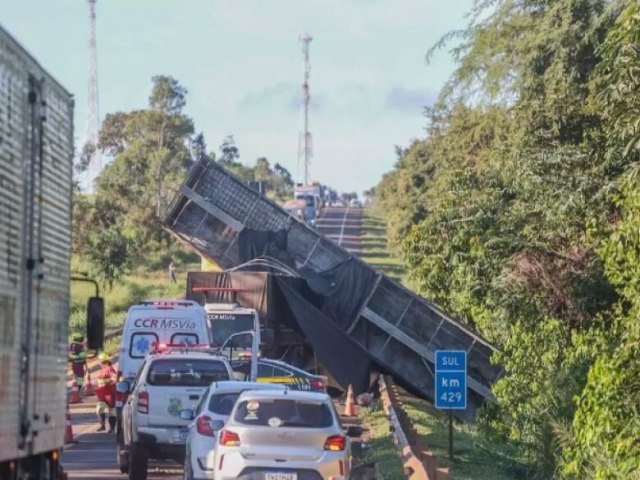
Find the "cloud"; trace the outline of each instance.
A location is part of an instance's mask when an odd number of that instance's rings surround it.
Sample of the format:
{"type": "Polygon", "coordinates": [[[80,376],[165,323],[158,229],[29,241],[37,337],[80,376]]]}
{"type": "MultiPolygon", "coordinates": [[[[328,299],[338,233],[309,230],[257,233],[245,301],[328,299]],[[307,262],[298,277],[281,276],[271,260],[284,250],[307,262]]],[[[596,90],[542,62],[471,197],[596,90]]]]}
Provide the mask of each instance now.
{"type": "MultiPolygon", "coordinates": [[[[276,112],[283,113],[297,113],[301,111],[302,105],[302,91],[300,85],[292,82],[280,82],[247,94],[240,99],[237,103],[238,110],[245,111],[272,113],[276,112]]],[[[316,112],[321,111],[327,102],[328,94],[323,92],[312,92],[311,105],[312,110],[316,112]]]]}
{"type": "Polygon", "coordinates": [[[430,105],[435,101],[436,95],[428,89],[412,89],[395,86],[387,94],[385,102],[386,109],[405,111],[409,110],[414,111],[430,105]]]}
{"type": "Polygon", "coordinates": [[[242,97],[238,103],[239,110],[255,110],[274,109],[284,111],[290,110],[292,105],[299,102],[299,96],[298,87],[295,83],[289,82],[279,82],[265,87],[257,91],[251,92],[242,97]]]}

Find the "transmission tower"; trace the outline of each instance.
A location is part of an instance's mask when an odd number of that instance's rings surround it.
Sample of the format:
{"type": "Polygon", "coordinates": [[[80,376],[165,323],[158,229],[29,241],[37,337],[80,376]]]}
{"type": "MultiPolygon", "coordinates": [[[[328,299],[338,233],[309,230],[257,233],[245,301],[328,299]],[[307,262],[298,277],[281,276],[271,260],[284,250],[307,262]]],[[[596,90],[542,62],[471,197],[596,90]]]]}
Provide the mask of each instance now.
{"type": "Polygon", "coordinates": [[[102,171],[101,156],[98,147],[98,136],[100,120],[99,115],[98,88],[97,59],[96,36],[96,0],[87,0],[89,11],[89,35],[88,39],[89,55],[89,73],[88,84],[86,145],[91,148],[91,155],[89,165],[89,170],[93,177],[97,176],[102,171]]]}
{"type": "Polygon", "coordinates": [[[312,136],[309,130],[309,110],[311,98],[309,88],[310,65],[309,58],[309,44],[313,39],[308,33],[299,39],[302,43],[302,50],[304,57],[304,81],[302,85],[303,91],[303,132],[300,133],[299,144],[299,162],[303,160],[304,166],[304,185],[309,185],[309,165],[312,154],[312,136]]]}

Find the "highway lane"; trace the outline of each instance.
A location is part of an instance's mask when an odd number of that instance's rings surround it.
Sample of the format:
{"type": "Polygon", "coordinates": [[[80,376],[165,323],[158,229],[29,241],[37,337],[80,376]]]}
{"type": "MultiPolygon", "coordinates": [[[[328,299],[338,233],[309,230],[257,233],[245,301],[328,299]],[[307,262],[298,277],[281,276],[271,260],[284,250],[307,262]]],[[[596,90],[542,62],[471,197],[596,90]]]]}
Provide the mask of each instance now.
{"type": "MultiPolygon", "coordinates": [[[[70,405],[71,417],[74,439],[77,443],[66,445],[62,456],[62,464],[70,480],[82,479],[121,480],[128,477],[120,473],[116,461],[115,435],[104,432],[97,432],[98,426],[95,410],[96,397],[83,397],[83,403],[70,405]]],[[[175,480],[182,479],[182,467],[172,462],[150,462],[148,480],[175,480]]]]}
{"type": "Polygon", "coordinates": [[[323,210],[322,214],[316,221],[315,227],[318,231],[334,241],[354,255],[361,256],[362,248],[362,242],[361,238],[362,228],[362,209],[349,207],[328,207],[323,210]]]}

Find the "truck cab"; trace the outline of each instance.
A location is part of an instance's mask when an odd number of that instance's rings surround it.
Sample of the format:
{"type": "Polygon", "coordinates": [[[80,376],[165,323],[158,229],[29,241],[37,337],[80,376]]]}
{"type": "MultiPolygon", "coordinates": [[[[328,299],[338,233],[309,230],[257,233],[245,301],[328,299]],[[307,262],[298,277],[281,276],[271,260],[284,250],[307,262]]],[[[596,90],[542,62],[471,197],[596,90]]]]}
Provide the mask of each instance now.
{"type": "Polygon", "coordinates": [[[314,221],[313,217],[309,216],[309,212],[307,209],[307,205],[305,200],[289,200],[284,204],[283,208],[293,216],[306,223],[313,225],[314,221]]]}
{"type": "Polygon", "coordinates": [[[311,221],[315,219],[317,215],[318,207],[317,202],[317,198],[312,193],[306,192],[298,192],[294,195],[296,200],[304,202],[306,206],[305,209],[305,217],[311,221]]]}
{"type": "Polygon", "coordinates": [[[257,377],[257,364],[255,359],[258,359],[261,339],[259,315],[256,309],[242,307],[235,303],[205,303],[205,309],[212,340],[212,346],[220,348],[220,353],[232,361],[244,356],[252,356],[250,380],[255,381],[257,377]]]}

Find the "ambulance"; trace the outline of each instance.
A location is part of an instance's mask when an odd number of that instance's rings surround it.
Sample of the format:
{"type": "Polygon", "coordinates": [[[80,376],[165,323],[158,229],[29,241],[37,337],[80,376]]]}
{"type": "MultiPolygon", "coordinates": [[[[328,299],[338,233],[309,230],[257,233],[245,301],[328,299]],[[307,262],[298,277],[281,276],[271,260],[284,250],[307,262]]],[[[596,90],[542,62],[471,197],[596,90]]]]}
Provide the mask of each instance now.
{"type": "Polygon", "coordinates": [[[205,309],[196,302],[187,300],[153,300],[137,303],[129,308],[123,330],[122,339],[118,363],[119,367],[119,378],[131,380],[135,378],[144,359],[149,353],[165,346],[175,346],[182,345],[190,347],[199,346],[209,346],[213,343],[205,309]]]}

